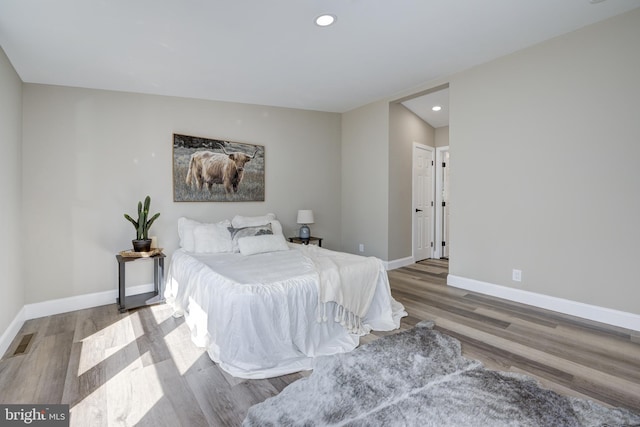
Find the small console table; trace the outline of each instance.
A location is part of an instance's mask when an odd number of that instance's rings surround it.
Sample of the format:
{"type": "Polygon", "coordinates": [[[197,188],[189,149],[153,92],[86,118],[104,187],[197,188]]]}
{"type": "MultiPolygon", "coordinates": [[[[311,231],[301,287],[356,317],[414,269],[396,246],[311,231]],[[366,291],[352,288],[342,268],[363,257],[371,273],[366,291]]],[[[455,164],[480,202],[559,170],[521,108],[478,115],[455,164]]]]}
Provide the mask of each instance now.
{"type": "Polygon", "coordinates": [[[166,255],[160,253],[153,256],[145,257],[125,257],[119,254],[116,255],[119,269],[118,292],[117,304],[120,312],[123,313],[130,309],[147,305],[164,302],[163,292],[164,278],[164,259],[166,255]],[[125,289],[125,263],[139,261],[141,260],[153,260],[154,276],[154,291],[130,296],[126,296],[125,289]]]}

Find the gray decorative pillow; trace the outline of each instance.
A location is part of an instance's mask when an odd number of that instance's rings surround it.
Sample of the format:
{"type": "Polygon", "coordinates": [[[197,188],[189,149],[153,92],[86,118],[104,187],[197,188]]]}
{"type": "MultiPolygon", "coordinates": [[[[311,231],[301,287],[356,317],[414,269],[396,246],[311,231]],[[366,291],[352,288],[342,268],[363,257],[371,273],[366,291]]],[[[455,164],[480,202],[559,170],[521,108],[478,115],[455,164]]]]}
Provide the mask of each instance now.
{"type": "Polygon", "coordinates": [[[239,252],[238,240],[243,237],[269,235],[273,235],[271,224],[265,224],[265,225],[246,227],[238,228],[228,227],[231,237],[233,245],[233,252],[239,252]]]}

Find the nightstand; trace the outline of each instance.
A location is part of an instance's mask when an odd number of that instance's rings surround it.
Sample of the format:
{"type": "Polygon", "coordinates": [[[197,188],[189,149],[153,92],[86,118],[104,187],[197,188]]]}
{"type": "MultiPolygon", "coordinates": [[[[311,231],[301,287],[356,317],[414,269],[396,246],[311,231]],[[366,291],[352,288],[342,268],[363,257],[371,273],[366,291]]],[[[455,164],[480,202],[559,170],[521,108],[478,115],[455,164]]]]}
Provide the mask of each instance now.
{"type": "Polygon", "coordinates": [[[153,256],[147,257],[125,257],[120,254],[116,255],[119,270],[118,291],[118,295],[117,302],[120,313],[126,312],[129,309],[152,304],[164,302],[163,292],[164,276],[164,259],[166,255],[160,253],[153,256]],[[129,262],[135,262],[137,261],[153,261],[154,279],[154,291],[130,296],[126,296],[125,283],[125,264],[129,262]]]}
{"type": "Polygon", "coordinates": [[[316,244],[320,247],[322,246],[322,242],[323,238],[321,238],[312,236],[308,238],[292,237],[288,237],[289,242],[308,245],[309,244],[316,244]]]}

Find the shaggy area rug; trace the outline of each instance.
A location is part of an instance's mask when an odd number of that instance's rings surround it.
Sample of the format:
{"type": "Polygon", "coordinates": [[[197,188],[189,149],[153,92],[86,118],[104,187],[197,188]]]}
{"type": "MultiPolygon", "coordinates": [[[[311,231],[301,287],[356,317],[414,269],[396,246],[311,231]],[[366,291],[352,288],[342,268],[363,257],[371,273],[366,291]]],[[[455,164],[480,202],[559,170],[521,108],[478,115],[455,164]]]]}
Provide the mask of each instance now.
{"type": "Polygon", "coordinates": [[[243,426],[326,426],[330,425],[367,426],[587,426],[640,426],[640,415],[621,409],[611,409],[586,400],[563,396],[538,386],[534,379],[522,375],[488,370],[479,362],[462,357],[460,342],[433,329],[433,322],[422,322],[413,329],[376,340],[349,353],[320,358],[312,374],[289,385],[280,394],[250,408],[243,426]]]}

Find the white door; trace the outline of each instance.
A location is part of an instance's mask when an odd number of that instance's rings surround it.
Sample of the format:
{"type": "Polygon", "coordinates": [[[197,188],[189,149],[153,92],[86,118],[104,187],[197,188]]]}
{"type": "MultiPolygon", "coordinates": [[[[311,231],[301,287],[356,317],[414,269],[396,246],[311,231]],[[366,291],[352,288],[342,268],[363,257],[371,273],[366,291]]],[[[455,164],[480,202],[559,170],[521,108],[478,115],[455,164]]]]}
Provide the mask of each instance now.
{"type": "Polygon", "coordinates": [[[449,231],[449,224],[450,202],[449,192],[450,172],[449,147],[438,147],[436,150],[436,189],[435,240],[436,244],[435,257],[440,258],[448,258],[450,246],[449,231]]]}
{"type": "Polygon", "coordinates": [[[433,236],[434,224],[433,220],[434,204],[433,198],[434,188],[433,184],[434,168],[434,148],[414,142],[413,155],[413,256],[415,262],[421,260],[433,257],[433,236]]]}

